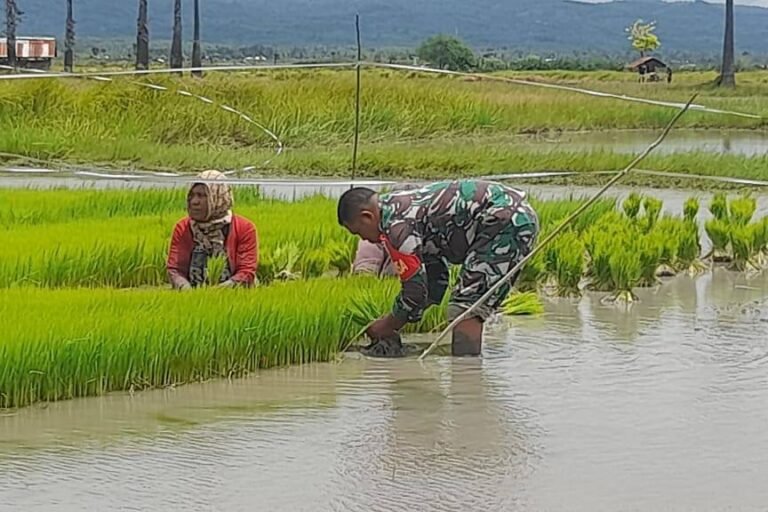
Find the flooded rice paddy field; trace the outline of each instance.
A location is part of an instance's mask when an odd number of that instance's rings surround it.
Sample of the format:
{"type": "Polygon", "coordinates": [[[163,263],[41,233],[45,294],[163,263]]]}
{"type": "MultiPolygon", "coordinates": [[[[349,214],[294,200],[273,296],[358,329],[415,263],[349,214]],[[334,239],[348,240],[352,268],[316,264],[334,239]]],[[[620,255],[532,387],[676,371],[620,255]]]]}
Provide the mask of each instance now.
{"type": "Polygon", "coordinates": [[[349,356],[341,362],[261,372],[246,379],[198,384],[166,390],[71,401],[8,412],[0,417],[0,502],[6,510],[371,511],[414,510],[432,511],[765,510],[768,498],[768,306],[768,277],[717,272],[694,279],[680,277],[639,293],[641,302],[626,310],[600,304],[600,295],[547,303],[546,314],[536,318],[517,318],[492,327],[482,360],[427,359],[422,365],[417,360],[375,361],[349,356]]]}

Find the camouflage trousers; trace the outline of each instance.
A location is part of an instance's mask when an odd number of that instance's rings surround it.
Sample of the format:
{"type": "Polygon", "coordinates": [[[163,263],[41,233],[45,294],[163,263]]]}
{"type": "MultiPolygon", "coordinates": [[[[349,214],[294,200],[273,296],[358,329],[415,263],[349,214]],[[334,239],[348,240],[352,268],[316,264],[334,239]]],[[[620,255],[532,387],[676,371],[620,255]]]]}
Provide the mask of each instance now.
{"type": "MultiPolygon", "coordinates": [[[[448,306],[448,319],[451,321],[466,311],[525,257],[530,253],[534,246],[539,232],[539,222],[537,214],[528,202],[524,201],[518,205],[490,210],[485,213],[481,223],[478,227],[474,239],[461,266],[458,281],[452,291],[448,306]]],[[[450,280],[447,262],[442,259],[427,259],[425,263],[427,275],[429,300],[430,306],[441,303],[449,285],[450,280]]],[[[484,321],[496,312],[510,292],[520,272],[520,270],[502,286],[487,300],[473,311],[473,315],[484,321]]]]}

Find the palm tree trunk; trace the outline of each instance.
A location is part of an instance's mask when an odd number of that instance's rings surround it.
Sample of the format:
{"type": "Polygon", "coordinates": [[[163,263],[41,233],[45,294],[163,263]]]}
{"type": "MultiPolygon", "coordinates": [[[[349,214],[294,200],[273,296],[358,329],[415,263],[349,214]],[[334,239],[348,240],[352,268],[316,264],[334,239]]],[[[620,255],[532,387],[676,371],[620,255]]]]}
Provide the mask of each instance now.
{"type": "MultiPolygon", "coordinates": [[[[200,19],[199,0],[194,0],[194,37],[192,57],[192,68],[198,68],[202,67],[201,37],[200,30],[200,19]]],[[[202,77],[202,71],[193,71],[194,76],[202,77]]]]}
{"type": "Polygon", "coordinates": [[[7,57],[8,65],[15,68],[17,66],[16,43],[16,32],[18,17],[21,14],[16,4],[15,0],[6,0],[6,35],[7,57]]]}
{"type": "Polygon", "coordinates": [[[149,68],[149,38],[148,15],[148,0],[139,0],[139,10],[137,26],[136,61],[136,70],[145,70],[149,68]]]}
{"type": "Polygon", "coordinates": [[[74,67],[74,57],[75,35],[75,22],[73,16],[73,0],[67,0],[67,15],[66,24],[65,47],[64,64],[65,72],[72,72],[74,67]]]}
{"type": "Polygon", "coordinates": [[[735,61],[734,38],[734,0],[726,0],[725,33],[724,39],[723,54],[721,73],[718,82],[721,87],[735,87],[735,61]]]}
{"type": "Polygon", "coordinates": [[[170,59],[170,67],[173,69],[179,69],[183,67],[182,40],[182,23],[181,0],[174,0],[174,16],[173,35],[170,59]]]}

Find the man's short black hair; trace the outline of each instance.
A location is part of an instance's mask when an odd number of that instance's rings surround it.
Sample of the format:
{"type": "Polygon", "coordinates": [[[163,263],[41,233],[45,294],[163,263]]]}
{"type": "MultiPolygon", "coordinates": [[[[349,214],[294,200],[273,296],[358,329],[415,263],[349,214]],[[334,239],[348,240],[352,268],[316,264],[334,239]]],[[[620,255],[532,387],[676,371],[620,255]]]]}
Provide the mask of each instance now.
{"type": "Polygon", "coordinates": [[[372,197],[377,194],[374,190],[364,187],[354,187],[344,193],[339,199],[337,213],[339,224],[343,226],[353,219],[357,215],[367,206],[369,205],[372,197]]]}

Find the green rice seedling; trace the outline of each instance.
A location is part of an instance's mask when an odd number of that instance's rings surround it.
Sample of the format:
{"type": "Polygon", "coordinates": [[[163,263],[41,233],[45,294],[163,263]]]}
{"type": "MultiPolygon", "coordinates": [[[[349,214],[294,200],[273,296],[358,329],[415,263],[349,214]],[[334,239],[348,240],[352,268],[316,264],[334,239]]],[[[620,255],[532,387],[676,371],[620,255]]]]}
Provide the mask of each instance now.
{"type": "Polygon", "coordinates": [[[768,255],[768,217],[765,217],[753,225],[753,248],[755,252],[755,260],[758,265],[765,266],[766,262],[766,258],[768,255]]]}
{"type": "Polygon", "coordinates": [[[757,203],[755,197],[745,196],[740,197],[732,200],[729,206],[730,218],[731,224],[735,226],[745,226],[750,223],[757,209],[757,203]]]}
{"type": "Polygon", "coordinates": [[[550,254],[551,266],[550,270],[557,284],[557,292],[559,296],[568,297],[577,297],[582,294],[579,286],[584,274],[585,265],[584,258],[584,244],[578,235],[572,232],[565,232],[553,244],[550,254]]]}
{"type": "Polygon", "coordinates": [[[547,273],[545,256],[543,252],[538,252],[522,268],[516,282],[516,288],[521,291],[536,291],[539,287],[546,279],[547,273]]]}
{"type": "Polygon", "coordinates": [[[660,220],[653,233],[657,234],[661,249],[659,261],[660,264],[657,273],[657,277],[671,277],[676,273],[677,257],[681,240],[681,232],[687,222],[668,216],[666,216],[660,220]]]}
{"type": "Polygon", "coordinates": [[[297,243],[286,243],[278,246],[274,251],[273,258],[276,272],[275,279],[283,281],[290,280],[294,280],[299,278],[300,274],[297,269],[297,265],[301,256],[301,250],[297,243]]]}
{"type": "Polygon", "coordinates": [[[629,304],[637,301],[637,297],[633,292],[633,288],[641,281],[643,272],[643,261],[641,258],[641,252],[634,247],[625,246],[616,250],[609,258],[609,262],[611,277],[615,286],[615,291],[608,299],[615,303],[624,303],[629,304]]]}
{"type": "Polygon", "coordinates": [[[339,242],[333,244],[328,247],[328,252],[330,260],[330,266],[337,271],[339,276],[347,275],[351,271],[357,246],[357,242],[355,240],[354,244],[339,242]]]}
{"type": "Polygon", "coordinates": [[[534,292],[519,292],[509,294],[502,303],[501,309],[503,314],[507,316],[520,316],[539,315],[544,313],[544,307],[538,295],[534,292]]]}
{"type": "Polygon", "coordinates": [[[262,249],[259,255],[259,260],[257,268],[256,277],[257,280],[260,285],[267,285],[273,282],[277,273],[275,263],[271,251],[262,249]]]}
{"type": "Polygon", "coordinates": [[[632,192],[627,198],[622,205],[625,215],[632,220],[636,219],[640,211],[642,204],[642,196],[636,192],[632,192]]]}
{"type": "Polygon", "coordinates": [[[731,227],[730,234],[730,239],[732,250],[732,259],[730,267],[734,270],[739,271],[755,270],[759,267],[753,260],[757,253],[754,246],[755,237],[754,233],[755,231],[754,226],[740,224],[731,227]]]}
{"type": "Polygon", "coordinates": [[[689,222],[695,222],[698,215],[700,209],[699,200],[695,197],[690,197],[685,201],[684,206],[684,219],[689,222]]]}
{"type": "Polygon", "coordinates": [[[635,283],[630,283],[634,286],[650,287],[658,284],[658,280],[657,276],[664,256],[665,247],[664,234],[659,231],[641,236],[637,241],[638,243],[632,244],[638,253],[640,269],[640,279],[635,283]]]}
{"type": "Polygon", "coordinates": [[[725,194],[721,192],[715,194],[710,205],[710,211],[714,217],[716,219],[722,222],[728,222],[728,204],[727,199],[725,194]]]}
{"type": "Polygon", "coordinates": [[[662,201],[653,197],[646,197],[644,201],[644,209],[645,213],[644,218],[645,228],[646,232],[651,232],[658,221],[663,205],[662,201]]]}
{"type": "Polygon", "coordinates": [[[614,291],[616,287],[611,271],[610,258],[614,251],[623,248],[624,240],[624,232],[629,228],[630,220],[615,211],[605,215],[589,230],[584,234],[584,245],[589,258],[587,276],[590,280],[589,288],[598,291],[614,291]]]}
{"type": "Polygon", "coordinates": [[[698,227],[694,222],[686,222],[681,228],[679,234],[679,241],[677,253],[676,267],[680,270],[688,273],[689,275],[694,276],[699,274],[706,270],[706,266],[700,261],[701,251],[701,246],[698,227]]]}
{"type": "Polygon", "coordinates": [[[301,258],[300,267],[300,274],[308,278],[315,278],[323,275],[330,269],[330,256],[327,249],[316,249],[308,252],[301,258]]]}
{"type": "Polygon", "coordinates": [[[725,221],[718,218],[708,220],[705,224],[705,229],[708,236],[712,243],[712,250],[706,259],[710,258],[714,262],[730,262],[733,258],[730,249],[731,235],[731,226],[725,221]]]}
{"type": "Polygon", "coordinates": [[[227,259],[224,255],[220,257],[212,258],[208,258],[207,279],[207,284],[210,286],[215,286],[219,284],[223,272],[228,263],[227,259]]]}

